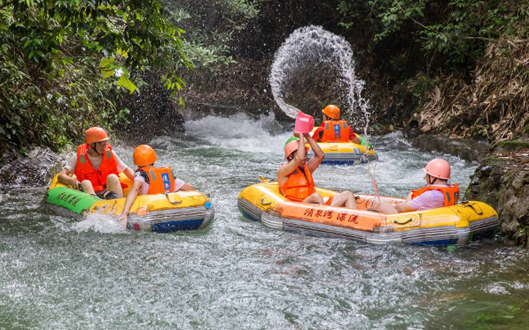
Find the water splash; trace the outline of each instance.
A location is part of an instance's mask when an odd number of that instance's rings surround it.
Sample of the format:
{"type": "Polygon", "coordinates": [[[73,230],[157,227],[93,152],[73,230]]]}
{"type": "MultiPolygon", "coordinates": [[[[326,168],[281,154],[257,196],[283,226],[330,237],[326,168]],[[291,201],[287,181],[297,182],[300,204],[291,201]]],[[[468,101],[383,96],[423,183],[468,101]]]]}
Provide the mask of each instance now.
{"type": "Polygon", "coordinates": [[[273,114],[266,116],[262,115],[257,119],[251,118],[245,114],[237,114],[230,117],[224,117],[208,116],[198,120],[186,122],[185,126],[187,135],[206,140],[210,144],[231,150],[256,153],[269,153],[274,154],[281,153],[283,144],[292,133],[285,133],[283,128],[275,127],[275,116],[273,114]]]}
{"type": "Polygon", "coordinates": [[[365,83],[357,78],[355,74],[355,63],[352,50],[349,43],[343,38],[316,26],[308,26],[294,31],[276,52],[269,79],[274,99],[285,114],[293,118],[296,116],[299,108],[305,112],[319,115],[324,103],[336,103],[349,118],[356,114],[356,120],[362,120],[363,124],[367,124],[369,119],[369,105],[362,95],[365,83]],[[357,115],[362,114],[363,118],[357,115]]]}
{"type": "Polygon", "coordinates": [[[118,233],[122,233],[127,232],[121,225],[117,218],[109,215],[103,214],[93,213],[88,215],[85,219],[79,222],[72,226],[73,231],[82,232],[92,231],[105,234],[118,233]]]}
{"type": "MultiPolygon", "coordinates": [[[[295,30],[287,39],[275,54],[269,79],[275,101],[286,115],[294,118],[297,114],[299,108],[305,112],[320,115],[320,110],[325,103],[334,103],[340,107],[344,119],[351,118],[350,126],[358,128],[363,126],[363,134],[369,144],[368,128],[369,124],[369,102],[363,95],[365,82],[357,78],[355,74],[355,63],[352,50],[349,43],[343,38],[316,26],[310,26],[295,30]]],[[[380,196],[376,180],[375,168],[368,162],[366,173],[371,179],[376,195],[380,196]]]]}

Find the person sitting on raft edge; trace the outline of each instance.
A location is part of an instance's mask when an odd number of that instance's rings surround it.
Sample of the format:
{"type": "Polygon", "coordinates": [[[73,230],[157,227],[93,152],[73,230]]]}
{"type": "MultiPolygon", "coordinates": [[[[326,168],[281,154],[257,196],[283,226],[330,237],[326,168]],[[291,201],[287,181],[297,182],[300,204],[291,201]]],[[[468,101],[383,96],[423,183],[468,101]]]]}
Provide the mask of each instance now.
{"type": "Polygon", "coordinates": [[[153,148],[148,145],[141,145],[135,148],[133,155],[133,162],[138,167],[135,172],[133,185],[127,195],[124,207],[121,214],[122,224],[126,228],[128,213],[137,196],[139,195],[158,194],[174,192],[181,190],[186,191],[196,190],[193,186],[175,177],[170,167],[154,167],[154,164],[158,158],[153,148]]]}
{"type": "Polygon", "coordinates": [[[125,165],[112,149],[108,142],[109,138],[105,130],[100,127],[91,127],[85,133],[85,143],[78,146],[77,151],[67,162],[63,169],[58,176],[58,181],[64,184],[70,185],[74,189],[78,189],[86,193],[105,199],[123,198],[123,192],[122,188],[127,186],[120,182],[119,173],[124,172],[126,176],[132,180],[134,176],[132,170],[125,165]]]}
{"type": "Polygon", "coordinates": [[[381,202],[378,205],[374,202],[372,209],[386,214],[390,214],[439,208],[458,204],[460,191],[457,184],[448,184],[451,174],[450,164],[444,159],[437,158],[430,161],[423,170],[425,174],[426,185],[409,193],[405,202],[394,205],[389,203],[381,202]]]}
{"type": "Polygon", "coordinates": [[[352,142],[356,144],[361,144],[360,138],[348,124],[346,120],[340,120],[340,109],[334,105],[327,105],[322,111],[323,120],[321,126],[316,129],[312,136],[317,142],[352,142]]]}
{"type": "MultiPolygon", "coordinates": [[[[312,174],[319,166],[324,158],[324,154],[322,150],[310,135],[309,133],[304,133],[294,132],[294,136],[288,139],[284,146],[285,155],[287,162],[280,166],[277,173],[277,179],[280,189],[281,194],[291,201],[318,204],[322,205],[325,204],[322,196],[316,192],[312,174]],[[314,157],[307,161],[305,144],[305,138],[314,152],[314,157]]],[[[344,207],[355,209],[357,206],[354,195],[351,191],[343,191],[335,196],[329,201],[331,206],[344,207]]]]}

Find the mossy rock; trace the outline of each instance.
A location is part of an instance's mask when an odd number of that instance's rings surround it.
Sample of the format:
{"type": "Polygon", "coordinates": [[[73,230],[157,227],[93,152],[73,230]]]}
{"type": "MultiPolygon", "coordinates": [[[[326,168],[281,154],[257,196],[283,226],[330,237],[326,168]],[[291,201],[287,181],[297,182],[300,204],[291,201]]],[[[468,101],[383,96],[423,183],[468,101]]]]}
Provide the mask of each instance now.
{"type": "Polygon", "coordinates": [[[505,151],[516,152],[525,149],[529,149],[529,142],[516,140],[512,140],[514,141],[502,141],[498,142],[493,145],[493,150],[496,151],[502,150],[505,151]]]}

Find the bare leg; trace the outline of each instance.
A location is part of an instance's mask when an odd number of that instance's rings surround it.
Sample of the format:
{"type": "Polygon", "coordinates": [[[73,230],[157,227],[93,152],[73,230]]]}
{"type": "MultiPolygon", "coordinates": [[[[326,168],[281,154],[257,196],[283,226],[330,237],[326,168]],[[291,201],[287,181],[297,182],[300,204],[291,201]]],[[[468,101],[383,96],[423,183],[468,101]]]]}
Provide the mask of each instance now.
{"type": "Polygon", "coordinates": [[[305,203],[318,204],[323,205],[324,203],[322,196],[318,193],[313,193],[312,195],[308,197],[304,200],[302,201],[305,203]]]}
{"type": "Polygon", "coordinates": [[[83,191],[84,192],[91,195],[96,195],[92,184],[91,181],[87,180],[85,180],[81,182],[81,186],[83,191]]]}
{"type": "Polygon", "coordinates": [[[331,206],[344,207],[354,209],[358,208],[357,207],[356,201],[354,195],[351,191],[343,191],[334,197],[331,206]]]}
{"type": "Polygon", "coordinates": [[[114,174],[110,174],[107,178],[107,191],[111,191],[115,193],[121,198],[123,197],[123,193],[119,178],[118,176],[114,174]]]}
{"type": "Polygon", "coordinates": [[[373,204],[372,202],[371,208],[382,213],[387,214],[395,214],[399,213],[394,206],[394,205],[383,201],[377,202],[379,201],[373,200],[373,204]]]}

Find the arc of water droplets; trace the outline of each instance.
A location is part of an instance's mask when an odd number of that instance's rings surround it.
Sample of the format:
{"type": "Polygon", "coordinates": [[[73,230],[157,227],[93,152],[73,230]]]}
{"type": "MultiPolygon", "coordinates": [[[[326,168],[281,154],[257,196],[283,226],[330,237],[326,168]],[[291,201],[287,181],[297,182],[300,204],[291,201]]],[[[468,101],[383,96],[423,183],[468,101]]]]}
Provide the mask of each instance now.
{"type": "MultiPolygon", "coordinates": [[[[361,80],[356,78],[354,69],[355,64],[352,50],[349,43],[342,37],[336,35],[318,26],[309,26],[295,30],[281,46],[275,54],[269,79],[274,99],[283,112],[290,117],[295,118],[299,110],[285,102],[283,89],[285,80],[292,71],[297,67],[304,65],[300,58],[304,58],[310,50],[327,49],[329,46],[333,51],[332,55],[335,62],[331,62],[340,72],[340,79],[344,79],[348,87],[348,92],[346,97],[348,105],[347,113],[353,114],[356,107],[361,110],[365,120],[365,124],[363,132],[366,140],[366,155],[369,150],[367,147],[369,140],[367,129],[369,125],[369,103],[362,95],[365,83],[361,80]]],[[[372,181],[374,190],[379,200],[380,198],[379,191],[375,175],[375,169],[368,160],[368,167],[365,173],[370,176],[372,181]]]]}

